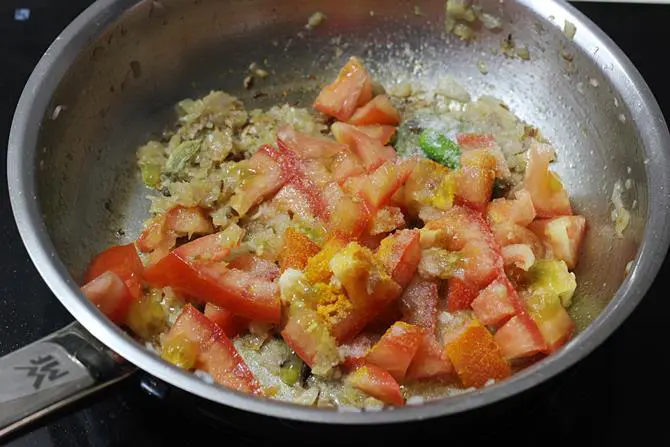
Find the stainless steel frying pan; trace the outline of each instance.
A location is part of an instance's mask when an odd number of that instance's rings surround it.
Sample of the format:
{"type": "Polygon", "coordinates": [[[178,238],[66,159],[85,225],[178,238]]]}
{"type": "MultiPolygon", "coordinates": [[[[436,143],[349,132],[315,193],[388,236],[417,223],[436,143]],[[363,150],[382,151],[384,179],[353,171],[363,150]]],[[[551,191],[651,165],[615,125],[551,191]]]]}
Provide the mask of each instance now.
{"type": "Polygon", "coordinates": [[[21,237],[45,282],[79,322],[63,331],[0,360],[0,433],[5,433],[26,421],[124,376],[132,364],[173,385],[205,399],[251,412],[303,421],[358,424],[410,421],[457,413],[491,404],[536,386],[586,356],[621,324],[643,297],[663,261],[670,237],[667,215],[670,204],[670,136],[655,99],[630,61],[594,24],[561,0],[483,0],[478,3],[487,11],[503,18],[505,28],[499,32],[482,31],[477,41],[467,44],[444,32],[444,1],[359,0],[355,2],[242,0],[148,1],[100,0],[80,15],[53,43],[31,75],[16,111],[9,140],[8,175],[12,206],[21,237]],[[540,127],[559,150],[558,172],[566,182],[576,209],[587,217],[590,226],[578,272],[580,286],[572,311],[581,331],[565,348],[508,380],[482,390],[431,403],[383,412],[353,414],[258,399],[209,384],[163,361],[104,318],[79,292],[79,278],[91,256],[105,247],[136,238],[148,208],[143,186],[133,166],[136,146],[163,130],[173,119],[172,104],[219,88],[237,94],[250,105],[262,106],[285,101],[310,104],[316,91],[350,55],[362,56],[378,80],[386,84],[419,78],[429,81],[450,73],[474,93],[499,96],[522,118],[540,127]],[[622,198],[632,217],[623,237],[616,236],[611,218],[611,195],[617,181],[622,186],[622,198]],[[516,44],[528,46],[531,59],[507,58],[493,51],[510,32],[516,44]],[[272,75],[246,91],[242,82],[252,61],[268,67],[272,75]],[[312,30],[304,29],[309,15],[322,11],[327,21],[312,30]],[[561,32],[566,19],[577,26],[573,42],[561,32]],[[488,68],[488,74],[481,73],[482,61],[488,68]]]}

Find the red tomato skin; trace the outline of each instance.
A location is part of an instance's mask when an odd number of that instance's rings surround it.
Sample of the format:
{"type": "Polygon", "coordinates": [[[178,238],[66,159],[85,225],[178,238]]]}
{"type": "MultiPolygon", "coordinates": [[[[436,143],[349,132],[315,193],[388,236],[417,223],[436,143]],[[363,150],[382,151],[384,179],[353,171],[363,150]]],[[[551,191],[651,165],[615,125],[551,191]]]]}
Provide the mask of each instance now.
{"type": "Polygon", "coordinates": [[[292,185],[306,197],[313,215],[322,218],[327,218],[326,204],[319,190],[311,179],[306,176],[304,172],[300,161],[292,150],[281,140],[277,140],[277,150],[271,146],[264,146],[258,151],[262,151],[279,164],[281,168],[283,181],[288,184],[292,185]]]}
{"type": "Polygon", "coordinates": [[[348,145],[352,151],[358,158],[365,168],[367,172],[372,172],[388,160],[395,159],[397,155],[392,147],[383,145],[377,140],[369,136],[355,126],[340,122],[336,122],[331,127],[331,131],[338,142],[348,145]]]}
{"type": "Polygon", "coordinates": [[[178,336],[184,337],[198,346],[197,367],[209,373],[214,379],[218,383],[240,391],[258,395],[262,395],[261,388],[230,340],[219,327],[191,305],[187,304],[178,317],[171,329],[165,336],[165,340],[178,336]]]}
{"type": "Polygon", "coordinates": [[[207,302],[204,311],[204,315],[214,323],[230,338],[234,338],[248,328],[250,320],[243,317],[237,316],[223,307],[220,307],[207,302]]]}
{"type": "Polygon", "coordinates": [[[415,275],[421,257],[419,232],[416,230],[400,230],[390,235],[382,241],[378,250],[377,255],[384,265],[387,271],[391,276],[402,288],[406,287],[415,275]]]}
{"type": "Polygon", "coordinates": [[[141,278],[144,267],[137,253],[135,246],[131,244],[110,247],[95,257],[90,264],[84,276],[84,282],[87,283],[109,270],[118,275],[126,284],[133,297],[137,299],[141,296],[141,278]]]}
{"type": "Polygon", "coordinates": [[[172,252],[156,264],[146,269],[144,276],[147,282],[157,287],[170,286],[181,292],[225,308],[234,313],[251,319],[275,324],[279,323],[281,310],[278,293],[270,297],[263,290],[263,294],[253,294],[249,288],[253,282],[265,285],[263,280],[240,270],[220,268],[213,266],[193,266],[183,259],[177,253],[172,252]]]}
{"type": "Polygon", "coordinates": [[[480,322],[485,325],[497,325],[506,321],[518,312],[512,302],[510,289],[511,285],[508,281],[496,280],[479,292],[477,296],[471,304],[471,306],[480,322]]]}
{"type": "Polygon", "coordinates": [[[357,126],[358,129],[363,132],[370,137],[378,141],[383,145],[386,145],[390,143],[397,131],[396,127],[391,125],[380,125],[377,124],[373,125],[369,125],[357,126]]]}
{"type": "Polygon", "coordinates": [[[401,118],[399,113],[391,103],[387,95],[378,95],[364,106],[357,109],[349,120],[350,124],[363,126],[364,125],[390,125],[395,126],[400,123],[401,118]]]}
{"type": "Polygon", "coordinates": [[[500,348],[504,357],[510,360],[534,355],[547,349],[545,342],[537,326],[531,318],[526,313],[520,313],[512,318],[499,329],[494,336],[495,341],[500,348]]]}
{"type": "Polygon", "coordinates": [[[126,284],[115,272],[107,271],[81,287],[82,293],[104,314],[113,322],[117,324],[122,324],[124,323],[131,304],[134,299],[126,284]]]}
{"type": "Polygon", "coordinates": [[[351,58],[340,72],[337,79],[332,83],[323,88],[312,105],[315,109],[321,112],[334,117],[341,121],[347,121],[353,114],[356,107],[370,100],[372,94],[369,76],[366,70],[356,58],[351,58]]]}
{"type": "Polygon", "coordinates": [[[279,128],[277,136],[282,141],[301,158],[310,159],[318,159],[331,157],[339,153],[348,149],[347,146],[325,137],[308,135],[295,131],[292,127],[284,125],[279,128]]]}
{"type": "Polygon", "coordinates": [[[456,277],[448,278],[447,301],[447,310],[450,312],[454,312],[460,310],[469,309],[472,303],[479,293],[480,289],[476,286],[461,279],[456,277]]]}
{"type": "Polygon", "coordinates": [[[363,363],[352,371],[345,379],[346,382],[358,389],[388,404],[400,407],[404,405],[404,399],[399,385],[392,375],[378,366],[367,363],[363,363]]]}
{"type": "Polygon", "coordinates": [[[447,356],[443,354],[443,350],[433,333],[426,332],[424,335],[412,361],[407,370],[405,378],[407,381],[432,379],[446,377],[454,374],[454,370],[453,366],[447,356]]]}
{"type": "Polygon", "coordinates": [[[403,322],[396,322],[386,331],[382,337],[372,348],[366,357],[367,362],[378,366],[386,370],[398,381],[402,381],[405,377],[406,372],[423,339],[424,330],[420,327],[403,322]]]}

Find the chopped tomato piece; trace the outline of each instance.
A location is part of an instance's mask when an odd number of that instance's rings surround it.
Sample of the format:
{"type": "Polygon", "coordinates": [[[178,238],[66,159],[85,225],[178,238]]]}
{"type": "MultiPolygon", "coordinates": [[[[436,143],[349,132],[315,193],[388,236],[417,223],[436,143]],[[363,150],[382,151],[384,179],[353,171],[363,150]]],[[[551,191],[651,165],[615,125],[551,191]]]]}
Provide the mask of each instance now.
{"type": "Polygon", "coordinates": [[[487,217],[490,224],[492,225],[504,223],[514,223],[522,226],[526,226],[534,220],[536,215],[535,209],[530,194],[525,190],[519,190],[512,200],[503,198],[495,199],[487,206],[487,217]]]}
{"type": "Polygon", "coordinates": [[[141,260],[138,255],[133,243],[130,244],[110,247],[95,257],[89,266],[84,276],[85,283],[89,282],[106,272],[111,271],[124,281],[130,292],[135,299],[139,298],[141,294],[141,278],[144,267],[141,260]]]}
{"type": "Polygon", "coordinates": [[[356,110],[349,120],[349,124],[360,125],[390,125],[394,126],[399,124],[401,119],[399,112],[395,108],[387,95],[378,95],[366,104],[356,110]]]}
{"type": "Polygon", "coordinates": [[[457,136],[458,143],[462,150],[467,151],[479,149],[484,149],[493,155],[496,161],[496,176],[500,178],[508,178],[511,174],[505,158],[500,147],[492,135],[470,133],[468,134],[461,134],[457,136]]]}
{"type": "Polygon", "coordinates": [[[545,350],[546,345],[538,328],[531,318],[525,314],[520,314],[513,317],[498,330],[494,337],[504,356],[509,360],[534,355],[545,350]]]}
{"type": "Polygon", "coordinates": [[[244,235],[244,231],[238,226],[234,224],[220,232],[201,237],[181,246],[174,250],[175,254],[187,261],[194,264],[216,262],[224,260],[230,254],[230,250],[238,245],[244,235]]]}
{"type": "Polygon", "coordinates": [[[390,143],[394,136],[396,132],[396,127],[391,125],[380,125],[376,124],[372,125],[357,126],[358,129],[363,132],[370,137],[374,139],[379,141],[382,145],[386,145],[390,143]]]}
{"type": "Polygon", "coordinates": [[[396,322],[400,320],[402,316],[397,301],[393,301],[381,310],[366,326],[366,330],[381,332],[382,333],[396,322]]]}
{"type": "Polygon", "coordinates": [[[150,219],[147,223],[143,231],[137,239],[137,248],[143,253],[149,253],[164,245],[167,239],[171,239],[171,244],[168,248],[169,251],[176,243],[176,236],[169,233],[166,227],[166,216],[163,214],[150,219]]]}
{"type": "Polygon", "coordinates": [[[400,187],[405,182],[411,171],[413,166],[413,160],[408,160],[400,162],[394,161],[388,161],[383,164],[373,172],[369,174],[363,183],[360,192],[361,197],[365,200],[371,210],[376,210],[388,204],[391,198],[400,187]]]}
{"type": "Polygon", "coordinates": [[[371,396],[391,405],[400,406],[404,406],[404,399],[399,385],[392,375],[383,369],[375,365],[368,364],[364,364],[357,368],[345,378],[345,382],[371,396]]]}
{"type": "Polygon", "coordinates": [[[370,76],[368,75],[362,91],[360,95],[357,103],[357,107],[361,107],[368,103],[373,97],[373,93],[372,80],[370,76]]]}
{"type": "Polygon", "coordinates": [[[348,149],[339,153],[335,158],[331,166],[332,175],[336,181],[341,183],[347,179],[365,173],[365,169],[358,159],[358,157],[348,149]]]}
{"type": "Polygon", "coordinates": [[[237,316],[226,309],[209,303],[207,303],[204,310],[204,315],[219,327],[223,331],[225,335],[231,338],[235,337],[248,328],[249,320],[243,317],[237,316]]]}
{"type": "Polygon", "coordinates": [[[462,167],[457,171],[456,190],[456,200],[460,203],[479,211],[484,211],[490,200],[492,194],[495,177],[495,172],[496,160],[490,153],[485,150],[475,150],[468,152],[464,152],[461,156],[461,161],[462,167]]]}
{"type": "Polygon", "coordinates": [[[368,231],[370,235],[380,235],[384,233],[389,233],[395,230],[403,228],[405,225],[405,220],[401,209],[393,206],[385,206],[377,211],[369,224],[368,231]]]}
{"type": "Polygon", "coordinates": [[[536,143],[530,147],[524,181],[524,187],[529,193],[531,197],[537,213],[538,217],[552,217],[562,215],[571,215],[572,211],[567,192],[558,176],[549,169],[549,165],[554,155],[553,149],[549,146],[544,144],[536,143]]]}
{"type": "Polygon", "coordinates": [[[442,349],[436,338],[433,334],[425,333],[410,365],[406,373],[405,380],[421,380],[437,378],[447,376],[454,372],[453,366],[447,356],[443,354],[442,349]]]}
{"type": "MultiPolygon", "coordinates": [[[[216,382],[239,391],[256,394],[260,394],[260,387],[232,343],[218,327],[190,304],[187,304],[184,308],[172,327],[163,339],[162,353],[166,353],[166,347],[179,348],[175,344],[189,344],[196,349],[197,359],[196,367],[209,373],[216,382]]],[[[167,359],[174,362],[172,358],[167,359]]]]}
{"type": "Polygon", "coordinates": [[[279,256],[279,262],[281,271],[291,268],[302,270],[306,267],[308,260],[319,252],[320,248],[305,235],[301,232],[292,228],[288,228],[284,234],[284,245],[279,256]]]}
{"type": "MultiPolygon", "coordinates": [[[[437,332],[440,336],[444,347],[453,341],[458,339],[470,325],[479,323],[472,312],[468,310],[463,311],[447,312],[442,312],[438,315],[437,326],[437,332]]],[[[448,357],[444,349],[442,355],[448,357]]]]}
{"type": "Polygon", "coordinates": [[[232,207],[240,216],[244,216],[251,208],[259,204],[264,200],[278,191],[285,182],[282,172],[281,166],[269,156],[267,152],[259,149],[248,161],[244,162],[249,172],[249,178],[244,179],[240,188],[233,196],[230,201],[232,207]]]}
{"type": "Polygon", "coordinates": [[[208,234],[214,232],[214,227],[202,208],[198,207],[189,207],[177,206],[168,211],[166,218],[166,223],[169,229],[180,235],[187,235],[190,237],[194,234],[208,234]]]}
{"type": "Polygon", "coordinates": [[[334,211],[331,215],[329,226],[330,231],[332,235],[346,239],[354,239],[363,233],[367,227],[370,218],[370,214],[367,208],[363,202],[350,196],[343,196],[336,206],[334,211]]]}
{"type": "Polygon", "coordinates": [[[399,303],[403,321],[425,328],[432,335],[435,331],[436,320],[437,316],[438,292],[437,284],[431,281],[427,281],[417,277],[409,284],[400,298],[399,303]]]}
{"type": "Polygon", "coordinates": [[[449,301],[450,310],[467,308],[475,297],[480,289],[486,286],[497,277],[503,265],[499,247],[488,226],[478,213],[463,207],[456,206],[444,212],[444,217],[438,220],[428,222],[422,231],[422,245],[426,239],[426,244],[441,246],[450,251],[459,251],[463,259],[463,277],[455,276],[449,279],[449,301]]]}
{"type": "Polygon", "coordinates": [[[123,324],[133,299],[129,289],[121,278],[115,273],[111,271],[107,271],[81,287],[82,293],[106,316],[113,322],[117,324],[123,324]]]}
{"type": "Polygon", "coordinates": [[[228,263],[228,268],[235,269],[250,273],[259,278],[269,281],[273,281],[280,276],[280,270],[274,262],[273,262],[250,253],[245,253],[239,255],[228,263]]]}
{"type": "Polygon", "coordinates": [[[505,379],[511,375],[511,369],[490,332],[482,325],[475,323],[469,326],[458,338],[446,346],[446,352],[454,367],[459,378],[465,387],[483,387],[489,379],[498,380],[505,379]]]}
{"type": "Polygon", "coordinates": [[[374,251],[377,250],[381,242],[386,235],[387,234],[382,234],[372,235],[368,233],[363,233],[357,240],[361,245],[370,249],[374,251]]]}
{"type": "Polygon", "coordinates": [[[513,266],[524,271],[528,271],[535,262],[536,259],[531,246],[527,244],[511,244],[513,245],[508,245],[502,248],[502,253],[505,266],[513,266]]]}
{"type": "Polygon", "coordinates": [[[216,325],[190,304],[186,304],[168,333],[163,336],[163,344],[169,343],[177,339],[184,339],[197,344],[199,347],[203,346],[213,337],[218,336],[218,329],[216,325]]]}
{"type": "Polygon", "coordinates": [[[304,221],[310,221],[315,217],[311,208],[308,197],[293,185],[287,184],[282,187],[272,200],[272,203],[279,209],[288,212],[294,216],[297,216],[304,221]]]}
{"type": "Polygon", "coordinates": [[[310,367],[315,374],[320,375],[326,374],[331,368],[339,363],[339,354],[336,343],[322,320],[315,311],[307,308],[301,308],[291,305],[288,319],[281,333],[282,337],[293,351],[310,367]]]}
{"type": "Polygon", "coordinates": [[[398,381],[402,381],[411,362],[422,341],[424,331],[420,327],[403,322],[395,322],[384,334],[379,341],[375,344],[366,357],[368,363],[376,365],[386,370],[398,381]]]}
{"type": "Polygon", "coordinates": [[[404,196],[401,201],[412,215],[418,216],[421,209],[425,207],[432,207],[436,198],[444,199],[444,203],[437,203],[437,205],[444,205],[445,209],[451,207],[451,204],[445,203],[451,198],[442,193],[441,186],[445,180],[449,175],[450,171],[445,167],[429,159],[419,159],[414,166],[407,179],[404,186],[404,196]]]}
{"type": "Polygon", "coordinates": [[[324,188],[327,184],[331,183],[333,179],[329,169],[327,168],[326,163],[330,164],[329,160],[321,159],[305,159],[300,161],[304,176],[320,189],[324,188]]]}
{"type": "Polygon", "coordinates": [[[361,191],[367,180],[368,176],[365,174],[355,176],[351,176],[342,182],[342,187],[345,192],[355,197],[359,196],[361,191]]]}
{"type": "Polygon", "coordinates": [[[326,210],[329,216],[333,216],[335,209],[339,203],[345,195],[345,193],[337,182],[331,182],[324,187],[322,192],[322,196],[326,205],[326,210]]]}
{"type": "Polygon", "coordinates": [[[394,281],[398,283],[403,288],[408,285],[414,276],[421,257],[419,232],[416,230],[400,230],[383,239],[377,252],[377,255],[394,281]]]}
{"type": "Polygon", "coordinates": [[[317,97],[313,105],[315,109],[321,112],[334,117],[342,121],[348,120],[353,114],[360,101],[362,103],[372,95],[370,82],[368,73],[357,58],[352,57],[342,69],[334,82],[323,88],[317,97]]]}
{"type": "Polygon", "coordinates": [[[246,171],[240,187],[235,193],[231,199],[232,206],[238,214],[245,215],[248,210],[259,204],[266,198],[275,193],[285,182],[280,165],[268,155],[268,153],[262,150],[258,150],[249,160],[242,162],[246,171]]]}
{"type": "Polygon", "coordinates": [[[448,278],[447,301],[447,311],[452,312],[459,310],[469,309],[471,305],[478,295],[480,290],[479,286],[456,277],[448,278]]]}
{"type": "Polygon", "coordinates": [[[391,147],[382,145],[379,141],[369,136],[364,132],[351,125],[339,122],[335,122],[331,127],[331,131],[338,142],[348,145],[361,162],[368,172],[372,172],[386,161],[396,158],[395,150],[391,147]]]}
{"type": "Polygon", "coordinates": [[[235,348],[232,342],[223,333],[221,335],[210,340],[207,345],[203,347],[198,358],[198,368],[208,373],[214,380],[217,383],[241,392],[258,395],[262,395],[262,389],[240,355],[235,348]]]}
{"type": "Polygon", "coordinates": [[[527,245],[531,248],[536,259],[544,258],[545,253],[545,248],[541,240],[534,232],[527,228],[517,224],[509,223],[500,223],[491,227],[496,240],[502,247],[521,244],[527,245]]]}
{"type": "Polygon", "coordinates": [[[479,321],[485,325],[496,325],[505,321],[516,314],[516,310],[509,295],[509,283],[506,281],[496,280],[478,293],[476,298],[472,301],[471,305],[479,321]]]}
{"type": "Polygon", "coordinates": [[[547,219],[538,220],[529,225],[529,229],[539,236],[542,241],[549,247],[556,258],[564,261],[570,270],[574,269],[577,265],[579,249],[581,245],[586,229],[586,219],[582,216],[576,215],[574,216],[564,216],[547,219]]]}
{"type": "Polygon", "coordinates": [[[528,312],[535,322],[546,343],[546,352],[549,353],[553,352],[563,345],[570,337],[575,329],[575,325],[572,319],[561,304],[561,300],[557,294],[545,293],[535,293],[527,299],[528,312]]]}
{"type": "Polygon", "coordinates": [[[277,148],[267,145],[260,148],[258,152],[263,152],[271,159],[275,161],[279,164],[282,178],[284,182],[292,185],[306,197],[307,201],[314,216],[321,217],[326,217],[326,204],[319,190],[313,181],[305,175],[304,166],[292,150],[290,150],[282,140],[277,140],[277,148]]]}
{"type": "Polygon", "coordinates": [[[296,131],[290,126],[282,125],[277,132],[277,137],[281,140],[291,149],[297,153],[299,157],[304,158],[312,159],[329,158],[343,151],[347,151],[348,147],[329,138],[318,136],[307,135],[296,131]]]}
{"type": "Polygon", "coordinates": [[[271,323],[279,323],[281,308],[278,293],[277,284],[258,277],[250,273],[235,269],[228,269],[218,264],[203,264],[191,263],[175,251],[145,270],[145,278],[149,283],[156,287],[170,286],[179,291],[200,299],[226,308],[236,314],[255,320],[271,323]]]}

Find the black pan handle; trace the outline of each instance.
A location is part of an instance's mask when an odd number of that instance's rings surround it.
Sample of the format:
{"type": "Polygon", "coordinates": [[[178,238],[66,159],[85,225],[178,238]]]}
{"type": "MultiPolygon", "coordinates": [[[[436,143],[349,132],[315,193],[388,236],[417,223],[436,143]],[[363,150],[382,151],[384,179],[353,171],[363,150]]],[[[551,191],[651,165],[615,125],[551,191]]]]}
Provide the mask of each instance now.
{"type": "Polygon", "coordinates": [[[34,421],[79,399],[120,381],[133,373],[135,368],[111,351],[97,340],[76,321],[66,327],[31,344],[0,358],[0,438],[34,421]]]}

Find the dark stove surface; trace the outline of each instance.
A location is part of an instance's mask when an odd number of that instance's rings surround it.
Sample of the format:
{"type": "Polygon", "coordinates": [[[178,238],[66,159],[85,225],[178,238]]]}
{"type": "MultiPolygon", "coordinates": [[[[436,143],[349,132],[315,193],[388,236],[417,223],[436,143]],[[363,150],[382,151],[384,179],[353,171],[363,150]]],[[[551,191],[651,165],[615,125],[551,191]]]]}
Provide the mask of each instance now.
{"type": "MultiPolygon", "coordinates": [[[[666,262],[653,287],[636,311],[611,338],[586,359],[550,383],[549,388],[528,410],[514,415],[500,409],[495,427],[471,425],[477,427],[468,437],[470,442],[480,439],[492,440],[512,434],[521,441],[548,444],[572,442],[607,445],[633,440],[646,444],[652,440],[657,445],[670,445],[670,435],[667,431],[665,402],[670,396],[665,382],[670,374],[665,338],[661,332],[670,309],[667,293],[670,262],[666,262]]],[[[136,377],[125,382],[104,394],[82,404],[9,441],[10,446],[98,446],[192,444],[201,439],[234,445],[261,445],[281,443],[272,433],[226,426],[214,427],[185,406],[165,403],[143,392],[136,377]]],[[[69,322],[72,318],[51,294],[31,263],[21,242],[11,212],[4,176],[0,184],[0,235],[3,245],[0,255],[0,356],[45,335],[69,322]]],[[[0,72],[0,90],[5,98],[0,109],[0,139],[6,142],[13,112],[24,84],[42,53],[62,29],[91,2],[84,0],[4,0],[0,6],[0,54],[5,68],[0,72]],[[30,9],[29,20],[15,20],[16,8],[30,9]]],[[[663,43],[668,41],[670,6],[586,3],[577,3],[578,7],[604,29],[635,63],[657,97],[666,117],[670,117],[670,87],[666,73],[659,63],[666,50],[663,43]]],[[[449,422],[444,420],[444,442],[453,442],[449,422]]],[[[5,154],[0,154],[0,172],[5,173],[5,154]]],[[[311,434],[305,441],[312,443],[321,442],[311,434]]],[[[378,436],[374,440],[394,444],[378,436]]]]}

